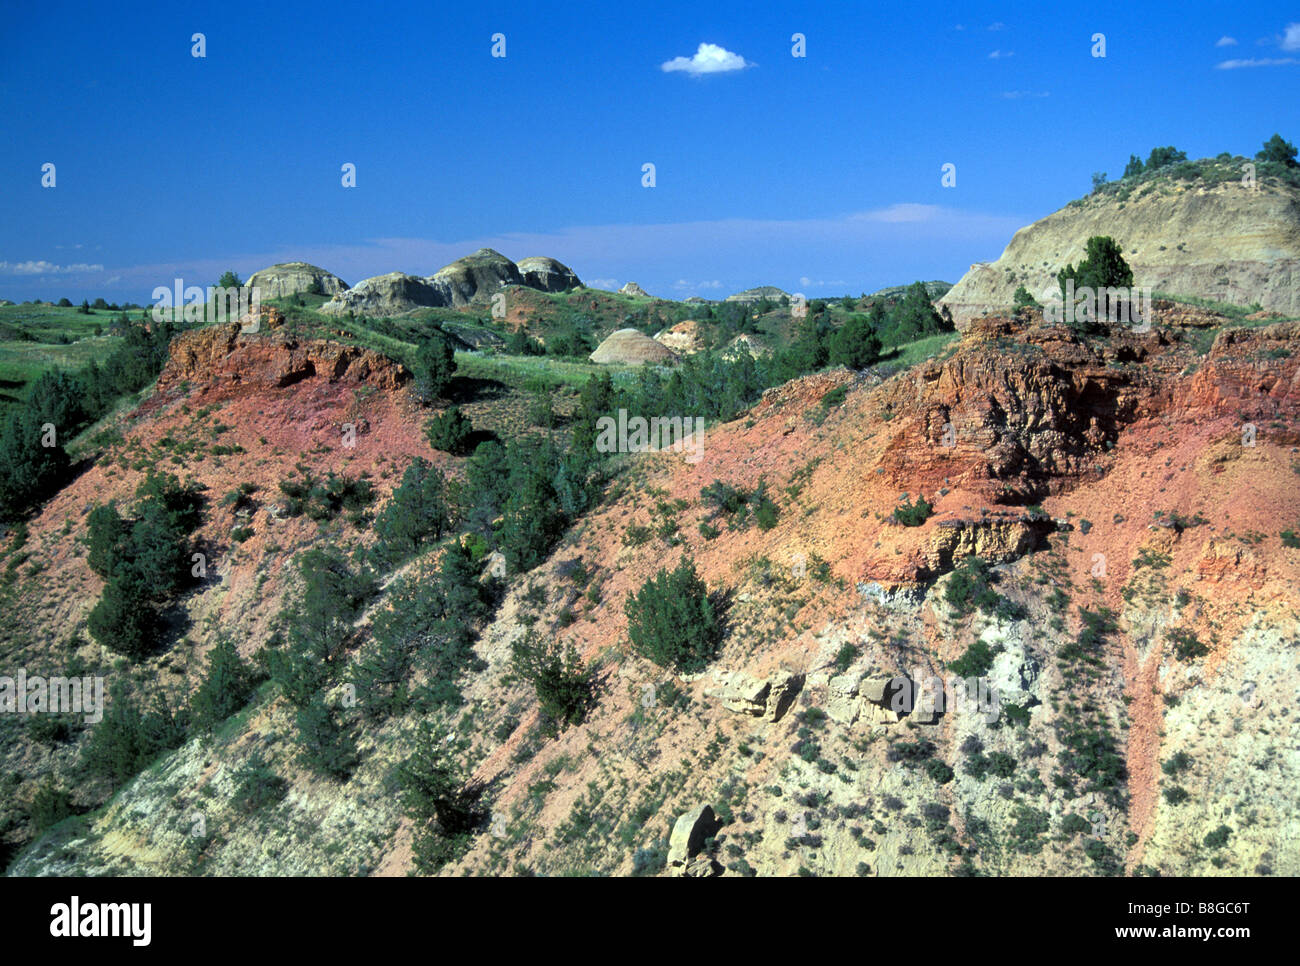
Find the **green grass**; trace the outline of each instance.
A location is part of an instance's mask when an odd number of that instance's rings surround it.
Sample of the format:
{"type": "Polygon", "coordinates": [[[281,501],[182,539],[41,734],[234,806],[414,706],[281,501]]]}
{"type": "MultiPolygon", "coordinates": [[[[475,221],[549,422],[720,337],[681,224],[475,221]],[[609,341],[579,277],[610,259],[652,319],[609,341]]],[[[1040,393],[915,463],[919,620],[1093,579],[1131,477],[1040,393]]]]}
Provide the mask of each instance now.
{"type": "MultiPolygon", "coordinates": [[[[0,306],[0,405],[23,397],[28,384],[45,371],[51,369],[79,369],[93,360],[102,362],[117,344],[116,336],[94,335],[96,325],[106,331],[112,321],[121,315],[120,311],[98,310],[84,316],[73,307],[37,305],[0,306]]],[[[141,310],[133,310],[128,314],[137,319],[141,310]]]]}
{"type": "Polygon", "coordinates": [[[521,387],[531,382],[541,382],[551,388],[567,386],[582,388],[593,374],[608,370],[616,374],[625,367],[605,366],[593,363],[538,356],[481,355],[476,353],[456,352],[457,376],[484,379],[493,379],[507,384],[521,387]]]}
{"type": "Polygon", "coordinates": [[[950,332],[937,334],[897,346],[888,357],[888,361],[905,368],[910,367],[934,357],[960,339],[960,333],[950,332]]]}

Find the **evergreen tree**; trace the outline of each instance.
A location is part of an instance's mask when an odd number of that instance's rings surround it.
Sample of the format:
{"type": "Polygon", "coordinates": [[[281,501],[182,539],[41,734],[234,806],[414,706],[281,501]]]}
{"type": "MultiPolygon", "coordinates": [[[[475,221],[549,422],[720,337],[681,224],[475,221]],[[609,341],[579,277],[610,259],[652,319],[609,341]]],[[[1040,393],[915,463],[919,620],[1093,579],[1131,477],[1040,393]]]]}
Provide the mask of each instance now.
{"type": "Polygon", "coordinates": [[[538,700],[543,730],[550,734],[557,734],[571,725],[581,724],[595,703],[595,673],[584,664],[573,646],[563,647],[556,641],[543,641],[531,629],[512,644],[512,669],[520,679],[533,686],[538,700]]]}
{"type": "Polygon", "coordinates": [[[881,343],[865,315],[851,314],[830,340],[829,361],[832,365],[843,365],[851,369],[858,370],[864,369],[878,361],[881,349],[881,343]]]}
{"type": "Polygon", "coordinates": [[[563,531],[565,520],[556,490],[547,477],[534,467],[525,475],[522,483],[507,499],[504,509],[499,541],[502,552],[514,572],[523,572],[540,564],[563,531]]]}
{"type": "Polygon", "coordinates": [[[626,601],[625,609],[628,619],[628,634],[633,647],[641,655],[662,666],[671,665],[684,673],[694,673],[703,669],[715,655],[721,643],[722,627],[705,584],[698,576],[692,563],[684,555],[673,571],[662,569],[626,601]]]}
{"type": "Polygon", "coordinates": [[[425,434],[433,448],[455,455],[464,455],[473,432],[472,423],[463,413],[458,406],[454,406],[426,422],[425,434]]]}
{"type": "Polygon", "coordinates": [[[1154,171],[1171,164],[1188,160],[1185,152],[1179,150],[1172,146],[1153,148],[1146,163],[1145,170],[1149,172],[1154,171]]]}
{"type": "Polygon", "coordinates": [[[1297,147],[1284,139],[1276,132],[1255,156],[1257,160],[1261,161],[1277,163],[1289,168],[1300,166],[1297,162],[1297,147]]]}
{"type": "Polygon", "coordinates": [[[299,747],[299,760],[305,765],[323,776],[341,780],[348,778],[355,769],[359,759],[355,737],[349,728],[340,721],[337,712],[328,706],[323,695],[316,692],[298,711],[295,717],[297,743],[299,747]]]}
{"type": "Polygon", "coordinates": [[[242,661],[232,640],[222,635],[207,657],[207,673],[190,699],[191,721],[196,728],[209,731],[246,705],[253,692],[254,678],[247,664],[242,661]]]}
{"type": "Polygon", "coordinates": [[[134,660],[145,657],[155,649],[161,636],[162,625],[151,599],[152,589],[133,568],[127,568],[113,574],[106,584],[100,598],[87,617],[88,630],[95,640],[112,650],[134,660]]]}
{"type": "Polygon", "coordinates": [[[441,331],[435,331],[420,342],[416,351],[414,369],[416,380],[415,387],[417,395],[427,403],[443,397],[449,388],[457,365],[455,361],[453,344],[441,331]]]}
{"type": "Polygon", "coordinates": [[[1091,288],[1097,297],[1088,311],[1075,313],[1074,328],[1086,334],[1097,333],[1105,330],[1102,320],[1114,309],[1104,291],[1108,288],[1131,289],[1134,278],[1131,268],[1123,258],[1121,246],[1108,236],[1092,236],[1086,242],[1086,255],[1077,268],[1069,264],[1057,275],[1063,302],[1068,298],[1067,282],[1073,278],[1076,293],[1083,287],[1091,288]]]}
{"type": "Polygon", "coordinates": [[[417,457],[408,467],[390,501],[376,519],[374,529],[379,539],[378,551],[390,564],[418,553],[421,547],[441,539],[451,523],[451,513],[447,498],[447,483],[442,473],[423,458],[417,457]]]}
{"type": "Polygon", "coordinates": [[[469,846],[473,832],[485,819],[478,805],[480,789],[468,783],[466,771],[460,761],[465,751],[464,739],[454,739],[444,727],[425,720],[418,732],[414,749],[397,770],[405,811],[415,824],[413,850],[417,872],[431,874],[463,854],[469,846]]]}

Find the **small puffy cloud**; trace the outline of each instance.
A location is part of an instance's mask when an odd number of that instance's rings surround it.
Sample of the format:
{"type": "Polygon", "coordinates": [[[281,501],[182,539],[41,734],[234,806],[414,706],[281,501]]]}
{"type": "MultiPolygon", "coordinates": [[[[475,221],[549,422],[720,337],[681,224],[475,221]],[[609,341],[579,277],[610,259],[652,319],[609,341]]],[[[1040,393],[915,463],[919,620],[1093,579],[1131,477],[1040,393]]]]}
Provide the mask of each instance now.
{"type": "Polygon", "coordinates": [[[613,278],[595,278],[586,280],[584,284],[589,288],[616,291],[620,286],[618,280],[613,278]]]}
{"type": "Polygon", "coordinates": [[[661,69],[665,72],[684,72],[694,76],[740,70],[752,65],[741,56],[715,44],[702,43],[693,57],[680,56],[662,64],[661,69]]]}
{"type": "Polygon", "coordinates": [[[1260,58],[1256,59],[1239,59],[1223,61],[1216,65],[1216,69],[1227,70],[1246,68],[1289,65],[1300,63],[1296,58],[1260,58]]]}
{"type": "Polygon", "coordinates": [[[1014,56],[1014,51],[1010,51],[994,50],[989,54],[989,58],[997,60],[997,59],[1008,58],[1014,56]]]}
{"type": "Polygon", "coordinates": [[[988,31],[1000,31],[1005,29],[1006,25],[1001,22],[996,22],[988,26],[988,31]]]}
{"type": "Polygon", "coordinates": [[[1280,42],[1280,46],[1283,50],[1292,51],[1300,50],[1300,23],[1291,23],[1286,26],[1283,36],[1280,42]]]}
{"type": "Polygon", "coordinates": [[[1020,91],[1006,91],[1001,93],[1001,97],[1006,99],[1043,98],[1050,96],[1050,92],[1020,91]]]}
{"type": "Polygon", "coordinates": [[[674,284],[674,289],[681,291],[689,291],[718,289],[722,288],[722,282],[719,280],[711,280],[692,283],[685,279],[679,279],[674,284]]]}
{"type": "Polygon", "coordinates": [[[1235,38],[1225,35],[1218,40],[1215,45],[1217,47],[1237,46],[1238,42],[1235,38]]]}
{"type": "Polygon", "coordinates": [[[97,272],[104,272],[104,266],[100,264],[87,264],[81,263],[65,265],[59,265],[42,260],[36,261],[15,262],[0,261],[0,275],[30,276],[49,275],[60,275],[97,272]]]}

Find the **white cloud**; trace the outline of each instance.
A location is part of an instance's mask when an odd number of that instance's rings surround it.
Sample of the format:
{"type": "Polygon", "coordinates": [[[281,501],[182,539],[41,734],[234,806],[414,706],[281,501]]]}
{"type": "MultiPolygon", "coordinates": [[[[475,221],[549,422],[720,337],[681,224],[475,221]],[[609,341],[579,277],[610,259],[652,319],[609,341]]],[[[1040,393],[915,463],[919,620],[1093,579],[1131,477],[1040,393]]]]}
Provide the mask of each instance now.
{"type": "Polygon", "coordinates": [[[842,280],[824,280],[814,279],[808,276],[801,276],[799,280],[800,286],[806,288],[826,288],[843,287],[849,284],[842,280]]]}
{"type": "Polygon", "coordinates": [[[1050,97],[1050,92],[1020,91],[1006,91],[1001,93],[1001,97],[1005,99],[1042,98],[1050,97]]]}
{"type": "Polygon", "coordinates": [[[1245,68],[1288,65],[1300,63],[1296,58],[1262,58],[1258,59],[1239,59],[1223,61],[1216,65],[1216,69],[1227,70],[1245,68]]]}
{"type": "Polygon", "coordinates": [[[594,278],[592,279],[587,279],[583,282],[587,287],[591,288],[616,291],[621,287],[617,279],[611,278],[594,278]]]}
{"type": "MultiPolygon", "coordinates": [[[[311,245],[226,253],[192,261],[114,266],[123,279],[121,291],[138,291],[141,302],[156,285],[170,286],[175,277],[207,281],[232,268],[244,276],[268,265],[300,260],[327,268],[350,283],[397,270],[424,276],[468,253],[486,246],[514,258],[526,252],[545,252],[572,267],[589,286],[617,290],[614,273],[637,279],[649,290],[670,288],[674,280],[696,278],[699,266],[709,265],[709,292],[716,277],[735,289],[779,282],[789,267],[789,252],[799,250],[804,266],[821,265],[830,291],[889,284],[933,256],[937,244],[964,246],[995,258],[1015,231],[1029,222],[1025,214],[995,215],[929,204],[903,203],[869,211],[807,218],[723,219],[665,223],[576,225],[545,232],[492,234],[448,240],[386,236],[346,245],[311,245]],[[837,279],[856,279],[862,252],[871,252],[879,277],[843,283],[837,279]],[[840,263],[846,252],[854,252],[851,269],[840,263]]],[[[953,274],[960,275],[973,259],[967,259],[953,274]]]]}
{"type": "Polygon", "coordinates": [[[59,265],[42,260],[36,261],[28,261],[11,263],[6,261],[0,261],[0,274],[17,275],[15,276],[62,275],[105,271],[102,264],[87,264],[81,263],[65,265],[59,265]]]}
{"type": "Polygon", "coordinates": [[[988,27],[988,31],[1000,31],[1004,29],[1006,25],[1001,22],[995,22],[988,27]]]}
{"type": "Polygon", "coordinates": [[[994,50],[989,54],[989,58],[997,60],[997,59],[1006,58],[1014,56],[1014,51],[1008,51],[994,50]]]}
{"type": "Polygon", "coordinates": [[[1225,35],[1218,40],[1215,45],[1217,47],[1237,46],[1238,42],[1235,38],[1225,35]]]}
{"type": "Polygon", "coordinates": [[[912,203],[897,203],[886,208],[849,215],[849,221],[868,221],[884,223],[914,223],[933,221],[943,210],[940,206],[930,204],[912,203]]]}
{"type": "Polygon", "coordinates": [[[685,72],[694,76],[740,70],[753,65],[749,63],[741,56],[715,44],[701,43],[695,55],[689,58],[680,56],[662,64],[661,69],[665,72],[685,72]]]}
{"type": "Polygon", "coordinates": [[[678,279],[674,284],[674,288],[678,290],[687,290],[692,291],[723,288],[721,280],[714,280],[692,283],[685,279],[678,279]]]}
{"type": "Polygon", "coordinates": [[[1283,37],[1280,42],[1280,47],[1284,50],[1291,51],[1300,50],[1300,23],[1291,23],[1286,26],[1283,37]]]}

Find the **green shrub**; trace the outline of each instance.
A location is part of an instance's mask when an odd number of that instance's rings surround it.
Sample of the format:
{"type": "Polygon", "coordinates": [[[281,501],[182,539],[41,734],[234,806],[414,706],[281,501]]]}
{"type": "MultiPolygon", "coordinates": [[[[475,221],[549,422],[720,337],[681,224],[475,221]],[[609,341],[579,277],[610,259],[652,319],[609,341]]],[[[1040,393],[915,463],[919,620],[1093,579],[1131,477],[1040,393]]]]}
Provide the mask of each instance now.
{"type": "Polygon", "coordinates": [[[994,651],[988,644],[981,640],[977,640],[968,646],[967,651],[959,658],[947,664],[947,668],[962,678],[982,677],[988,674],[991,669],[995,655],[994,651]]]}
{"type": "Polygon", "coordinates": [[[484,816],[477,803],[481,793],[478,787],[467,783],[466,772],[459,759],[465,752],[464,739],[456,739],[442,726],[426,720],[421,724],[413,751],[397,768],[397,781],[402,791],[404,811],[414,822],[413,856],[416,870],[423,874],[434,873],[447,863],[460,857],[469,847],[474,830],[482,824],[484,816]]]}
{"type": "Polygon", "coordinates": [[[1186,661],[1209,654],[1209,648],[1201,642],[1194,632],[1179,628],[1174,628],[1167,631],[1167,637],[1173,643],[1176,656],[1179,660],[1186,661]]]}
{"type": "Polygon", "coordinates": [[[1221,824],[1218,828],[1206,835],[1203,840],[1203,843],[1207,848],[1216,849],[1220,848],[1227,844],[1232,832],[1231,828],[1221,824]]]}
{"type": "Polygon", "coordinates": [[[945,601],[961,616],[965,616],[977,609],[987,614],[1007,620],[1025,619],[1026,613],[1024,608],[1001,595],[994,588],[997,578],[987,562],[976,556],[967,556],[955,567],[945,590],[945,601]]]}
{"type": "Polygon", "coordinates": [[[422,400],[429,402],[444,396],[450,386],[453,375],[457,367],[452,343],[445,333],[438,331],[428,335],[418,345],[413,366],[415,377],[415,392],[422,400]]]}
{"type": "Polygon", "coordinates": [[[1065,835],[1072,836],[1080,834],[1089,830],[1091,826],[1089,822],[1082,816],[1075,814],[1070,814],[1065,817],[1062,822],[1062,831],[1065,835]]]}
{"type": "Polygon", "coordinates": [[[433,448],[454,455],[465,455],[468,450],[468,445],[473,433],[472,423],[462,412],[457,405],[434,417],[426,423],[425,434],[433,448]]]}
{"type": "Polygon", "coordinates": [[[543,641],[530,630],[512,645],[512,669],[519,678],[533,686],[539,703],[543,731],[554,735],[572,725],[580,724],[595,704],[595,673],[584,664],[571,644],[565,649],[555,640],[543,641]]]}
{"type": "Polygon", "coordinates": [[[276,774],[267,764],[260,750],[255,750],[248,760],[234,773],[235,788],[232,794],[232,803],[236,810],[245,815],[251,815],[274,806],[284,799],[289,789],[288,782],[276,774]]]}
{"type": "Polygon", "coordinates": [[[1022,283],[1017,288],[1013,295],[1013,308],[1018,310],[1023,308],[1040,309],[1042,306],[1025,287],[1022,283]]]}
{"type": "Polygon", "coordinates": [[[922,525],[932,514],[934,507],[919,494],[914,503],[904,500],[893,510],[892,517],[895,523],[908,527],[916,527],[922,525]]]}
{"type": "Polygon", "coordinates": [[[692,563],[684,555],[673,571],[662,569],[625,603],[629,635],[633,648],[643,656],[661,666],[671,665],[684,672],[692,673],[703,669],[716,654],[721,642],[722,626],[704,583],[698,576],[692,563]]]}
{"type": "Polygon", "coordinates": [[[407,468],[391,499],[377,517],[373,528],[378,540],[376,554],[390,564],[409,558],[425,546],[441,539],[451,524],[452,515],[448,501],[446,481],[442,473],[423,458],[416,457],[407,468]]]}
{"type": "Polygon", "coordinates": [[[232,640],[222,635],[207,657],[207,673],[190,699],[190,714],[192,725],[197,729],[209,731],[246,705],[254,690],[254,677],[249,667],[242,661],[232,640]]]}
{"type": "Polygon", "coordinates": [[[43,831],[73,814],[74,810],[70,793],[59,784],[51,774],[38,786],[28,810],[28,815],[34,829],[38,832],[43,831]]]}

